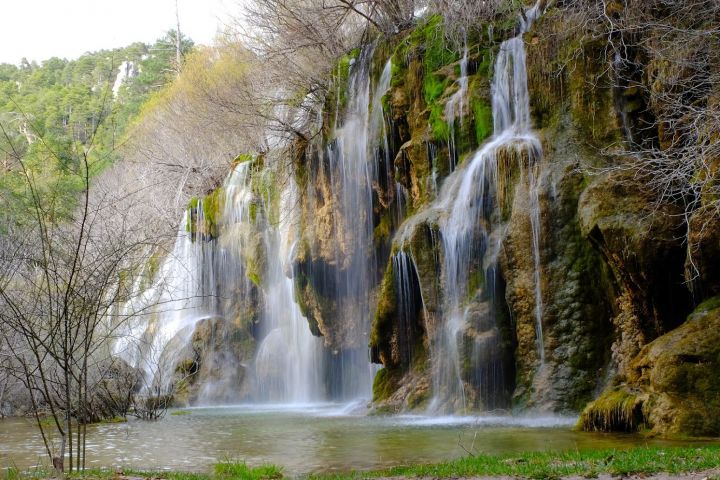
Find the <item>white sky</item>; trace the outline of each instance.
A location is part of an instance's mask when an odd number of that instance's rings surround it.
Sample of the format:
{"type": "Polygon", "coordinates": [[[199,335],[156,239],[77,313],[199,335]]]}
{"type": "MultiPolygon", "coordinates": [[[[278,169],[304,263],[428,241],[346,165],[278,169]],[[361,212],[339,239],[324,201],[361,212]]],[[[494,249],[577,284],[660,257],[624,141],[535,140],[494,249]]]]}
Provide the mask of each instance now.
{"type": "MultiPolygon", "coordinates": [[[[54,56],[71,59],[76,58],[86,52],[125,46],[137,41],[149,43],[162,36],[167,30],[175,28],[175,0],[0,0],[0,63],[18,64],[23,57],[40,62],[54,56]]],[[[197,43],[209,44],[230,14],[238,10],[237,0],[178,0],[181,31],[197,43]]]]}

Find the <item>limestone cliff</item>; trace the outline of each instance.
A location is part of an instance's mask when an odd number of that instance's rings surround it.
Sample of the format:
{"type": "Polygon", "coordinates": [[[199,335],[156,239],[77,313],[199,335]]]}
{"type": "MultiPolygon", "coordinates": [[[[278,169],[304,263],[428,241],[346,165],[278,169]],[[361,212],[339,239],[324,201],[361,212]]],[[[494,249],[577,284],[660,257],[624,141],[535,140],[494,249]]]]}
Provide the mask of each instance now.
{"type": "MultiPolygon", "coordinates": [[[[426,18],[411,30],[373,41],[338,60],[314,138],[298,137],[284,154],[286,162],[256,162],[250,183],[254,195],[248,211],[252,226],[243,238],[242,269],[234,272],[250,281],[228,297],[244,296],[246,303],[225,309],[236,311],[236,321],[205,320],[197,329],[184,368],[216,381],[213,358],[230,357],[237,366],[235,390],[251,392],[252,375],[245,369],[263,336],[255,326],[266,321],[276,299],[268,279],[274,260],[268,232],[290,215],[294,229],[282,231],[291,262],[279,276],[292,280],[292,295],[310,332],[320,339],[321,361],[310,364],[323,398],[362,398],[370,378],[368,359],[383,366],[373,379],[372,406],[378,412],[416,410],[436,413],[490,410],[578,413],[590,402],[580,424],[587,429],[634,431],[647,426],[657,433],[720,434],[712,373],[716,360],[716,304],[701,302],[720,293],[720,229],[713,191],[702,191],[691,210],[679,201],[668,201],[646,186],[647,178],[632,169],[633,146],[652,144],[661,149],[672,143],[672,129],[648,120],[662,113],[667,76],[679,74],[651,57],[635,52],[633,85],[617,77],[606,39],[589,33],[550,1],[518,18],[515,12],[468,32],[460,42],[447,39],[441,17],[426,18]],[[243,338],[242,348],[224,348],[222,339],[237,343],[243,338]],[[282,206],[290,189],[294,205],[282,206]]],[[[218,192],[204,199],[204,218],[197,203],[189,230],[221,243],[228,233],[214,227],[211,205],[218,192]]],[[[719,159],[710,159],[712,168],[697,175],[716,176],[719,159]]],[[[195,380],[186,383],[186,397],[198,395],[195,380]]]]}
{"type": "MultiPolygon", "coordinates": [[[[527,73],[533,129],[540,140],[544,154],[536,163],[510,150],[498,156],[493,175],[494,186],[478,226],[488,231],[485,243],[472,255],[462,303],[467,320],[456,334],[462,363],[459,367],[463,403],[457,402],[450,409],[498,409],[578,412],[607,386],[637,378],[637,364],[649,354],[646,346],[663,335],[680,335],[694,303],[718,292],[718,282],[711,264],[718,261],[717,219],[708,221],[717,213],[700,209],[688,219],[708,225],[692,239],[690,256],[684,235],[688,220],[679,204],[659,203],[638,176],[623,170],[623,143],[640,115],[637,104],[653,105],[634,88],[620,88],[604,56],[605,41],[568,29],[561,11],[551,7],[522,38],[527,52],[527,73]],[[531,189],[536,189],[539,206],[539,268],[534,259],[531,189]],[[691,285],[686,276],[688,257],[700,268],[691,285]],[[539,320],[544,344],[538,349],[538,305],[543,306],[539,320]]],[[[444,214],[432,206],[451,171],[461,168],[493,132],[492,95],[493,66],[501,41],[513,36],[514,27],[489,29],[484,25],[467,38],[467,46],[446,43],[437,18],[379,45],[373,52],[371,85],[377,85],[382,65],[390,58],[393,76],[381,103],[388,133],[379,155],[368,159],[382,174],[372,188],[373,250],[362,255],[371,266],[370,309],[374,319],[369,339],[372,360],[385,366],[375,378],[374,405],[381,410],[428,409],[439,392],[432,352],[438,352],[441,325],[447,321],[443,243],[438,225],[444,214]],[[463,87],[463,109],[449,117],[448,106],[463,87]]],[[[304,182],[315,193],[303,199],[304,243],[297,256],[296,286],[313,330],[337,348],[362,343],[353,338],[357,313],[340,313],[339,306],[357,301],[346,297],[338,271],[351,271],[346,222],[334,201],[328,161],[321,146],[301,145],[304,182]]],[[[326,120],[336,116],[336,102],[330,105],[326,120]]],[[[646,132],[642,134],[662,139],[665,131],[646,132]]],[[[718,433],[710,426],[700,431],[718,433]]]]}

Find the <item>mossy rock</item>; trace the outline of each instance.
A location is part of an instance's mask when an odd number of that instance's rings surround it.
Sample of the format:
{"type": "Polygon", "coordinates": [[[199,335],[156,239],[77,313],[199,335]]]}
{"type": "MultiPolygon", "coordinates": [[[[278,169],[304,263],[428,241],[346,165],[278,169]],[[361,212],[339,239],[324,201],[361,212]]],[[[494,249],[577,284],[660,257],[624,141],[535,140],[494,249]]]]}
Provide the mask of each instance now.
{"type": "Polygon", "coordinates": [[[379,402],[387,399],[397,390],[399,377],[396,370],[386,368],[382,368],[377,373],[373,382],[373,402],[379,402]]]}
{"type": "Polygon", "coordinates": [[[221,186],[212,191],[205,197],[201,199],[196,197],[191,198],[188,204],[188,220],[185,229],[190,234],[194,242],[199,237],[205,239],[217,238],[220,233],[220,226],[222,219],[222,214],[224,206],[225,192],[221,186]]]}
{"type": "Polygon", "coordinates": [[[714,297],[700,304],[684,324],[647,345],[632,363],[632,373],[629,381],[645,387],[650,393],[651,401],[643,409],[655,433],[697,436],[720,436],[720,355],[720,297],[714,297]]]}
{"type": "Polygon", "coordinates": [[[645,424],[642,408],[643,402],[637,395],[628,391],[624,388],[620,387],[605,391],[598,399],[589,404],[582,413],[578,422],[578,428],[587,431],[593,431],[638,432],[645,424]]]}
{"type": "Polygon", "coordinates": [[[716,375],[720,367],[720,297],[714,297],[700,304],[682,325],[645,346],[631,363],[631,370],[625,385],[611,389],[586,407],[579,424],[584,430],[607,431],[636,431],[646,424],[650,434],[665,436],[714,437],[720,435],[720,376],[716,375]]]}
{"type": "Polygon", "coordinates": [[[393,364],[393,359],[391,341],[395,319],[397,312],[397,300],[394,277],[393,262],[389,261],[383,277],[378,298],[375,316],[371,327],[370,344],[371,358],[373,362],[389,366],[393,364]]]}

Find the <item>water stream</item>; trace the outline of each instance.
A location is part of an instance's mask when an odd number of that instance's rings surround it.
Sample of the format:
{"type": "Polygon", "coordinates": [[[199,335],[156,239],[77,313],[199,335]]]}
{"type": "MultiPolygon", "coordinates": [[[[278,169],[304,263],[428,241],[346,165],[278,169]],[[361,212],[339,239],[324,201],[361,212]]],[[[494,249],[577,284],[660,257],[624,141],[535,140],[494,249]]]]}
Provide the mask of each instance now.
{"type": "Polygon", "coordinates": [[[264,239],[266,247],[268,264],[265,283],[265,296],[269,299],[264,310],[262,324],[265,334],[258,348],[255,365],[259,401],[302,403],[324,400],[322,339],[312,335],[307,322],[295,300],[293,280],[287,274],[292,268],[292,256],[295,240],[294,208],[297,203],[295,182],[290,182],[282,195],[278,228],[265,229],[264,239]]]}
{"type": "Polygon", "coordinates": [[[343,399],[370,398],[373,378],[378,368],[370,363],[367,349],[372,314],[371,293],[376,281],[374,268],[377,262],[374,240],[373,205],[375,184],[388,185],[395,181],[390,176],[391,151],[382,106],[382,98],[389,89],[392,65],[388,60],[375,88],[371,89],[371,70],[374,46],[370,45],[362,49],[359,56],[352,64],[347,89],[347,107],[335,130],[334,139],[327,148],[327,157],[330,167],[332,192],[338,214],[333,216],[337,233],[334,265],[341,267],[335,269],[334,288],[341,300],[339,316],[353,323],[350,342],[354,348],[347,348],[340,363],[333,374],[341,384],[333,397],[343,399]]]}
{"type": "MultiPolygon", "coordinates": [[[[255,386],[250,398],[262,402],[297,402],[369,399],[376,367],[370,363],[367,348],[373,307],[371,293],[378,279],[374,224],[376,185],[396,194],[392,215],[398,225],[403,219],[403,192],[392,177],[393,150],[381,101],[390,88],[392,65],[389,60],[372,86],[374,45],[366,46],[350,65],[346,106],[336,118],[333,137],[325,152],[333,205],[334,267],[321,279],[336,298],[338,316],[349,324],[332,353],[313,335],[295,300],[292,259],[297,235],[296,187],[291,184],[282,190],[278,219],[271,221],[273,205],[259,202],[252,188],[253,162],[241,162],[224,183],[224,209],[218,223],[219,233],[206,231],[202,200],[184,215],[172,255],[167,255],[150,286],[137,284],[141,299],[126,308],[151,310],[127,326],[114,352],[145,373],[146,384],[159,394],[169,390],[178,355],[189,343],[196,325],[207,319],[233,320],[244,315],[240,303],[251,296],[254,281],[265,299],[255,336],[259,344],[254,362],[255,386]],[[263,272],[248,273],[248,256],[256,255],[258,230],[262,238],[263,272]]],[[[528,187],[534,271],[537,347],[541,365],[544,361],[541,278],[539,181],[536,167],[542,156],[541,145],[531,128],[524,43],[522,37],[538,14],[537,6],[520,19],[519,35],[500,44],[492,86],[493,135],[472,157],[448,176],[430,207],[405,222],[395,238],[401,248],[393,260],[407,343],[413,339],[412,324],[424,309],[416,265],[404,246],[416,225],[433,217],[439,230],[443,292],[442,320],[428,330],[432,361],[433,398],[429,410],[436,414],[502,407],[502,392],[505,379],[495,314],[493,286],[498,238],[492,240],[494,248],[488,251],[497,201],[499,162],[515,159],[528,187]],[[466,399],[469,381],[482,393],[482,398],[466,399]]],[[[465,44],[457,90],[448,101],[445,113],[450,124],[463,117],[467,101],[469,51],[465,44]]],[[[229,379],[205,386],[201,401],[227,401],[231,392],[212,392],[233,388],[229,379]]],[[[403,362],[409,363],[411,346],[404,345],[403,362]]]]}
{"type": "Polygon", "coordinates": [[[463,54],[460,64],[460,76],[458,80],[458,89],[448,100],[445,107],[445,118],[450,127],[449,144],[450,170],[454,170],[458,162],[457,139],[455,128],[456,119],[459,119],[460,125],[462,126],[466,112],[465,113],[468,91],[468,71],[469,53],[467,41],[467,37],[465,35],[463,54]]]}

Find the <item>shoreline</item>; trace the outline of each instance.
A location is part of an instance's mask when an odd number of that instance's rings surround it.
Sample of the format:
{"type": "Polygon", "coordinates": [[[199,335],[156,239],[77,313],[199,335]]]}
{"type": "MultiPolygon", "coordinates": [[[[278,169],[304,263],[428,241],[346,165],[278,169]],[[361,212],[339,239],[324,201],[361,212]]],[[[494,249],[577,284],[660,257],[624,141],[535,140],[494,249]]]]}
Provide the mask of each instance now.
{"type": "MultiPolygon", "coordinates": [[[[543,479],[568,479],[598,478],[605,479],[624,478],[662,480],[683,480],[720,479],[720,443],[712,445],[685,447],[638,447],[625,450],[615,449],[573,451],[531,452],[513,455],[475,455],[433,464],[415,464],[374,471],[351,471],[343,473],[323,473],[294,476],[284,475],[282,467],[274,465],[249,466],[242,462],[226,462],[216,464],[212,472],[196,473],[177,471],[149,471],[106,469],[87,470],[84,474],[74,473],[67,476],[71,478],[87,478],[95,480],[141,480],[145,479],[180,480],[276,480],[286,478],[297,478],[311,480],[334,480],[432,478],[464,478],[498,480],[520,478],[543,479]]],[[[40,479],[52,476],[50,472],[38,470],[25,473],[10,469],[4,471],[0,478],[11,480],[40,479]]]]}

